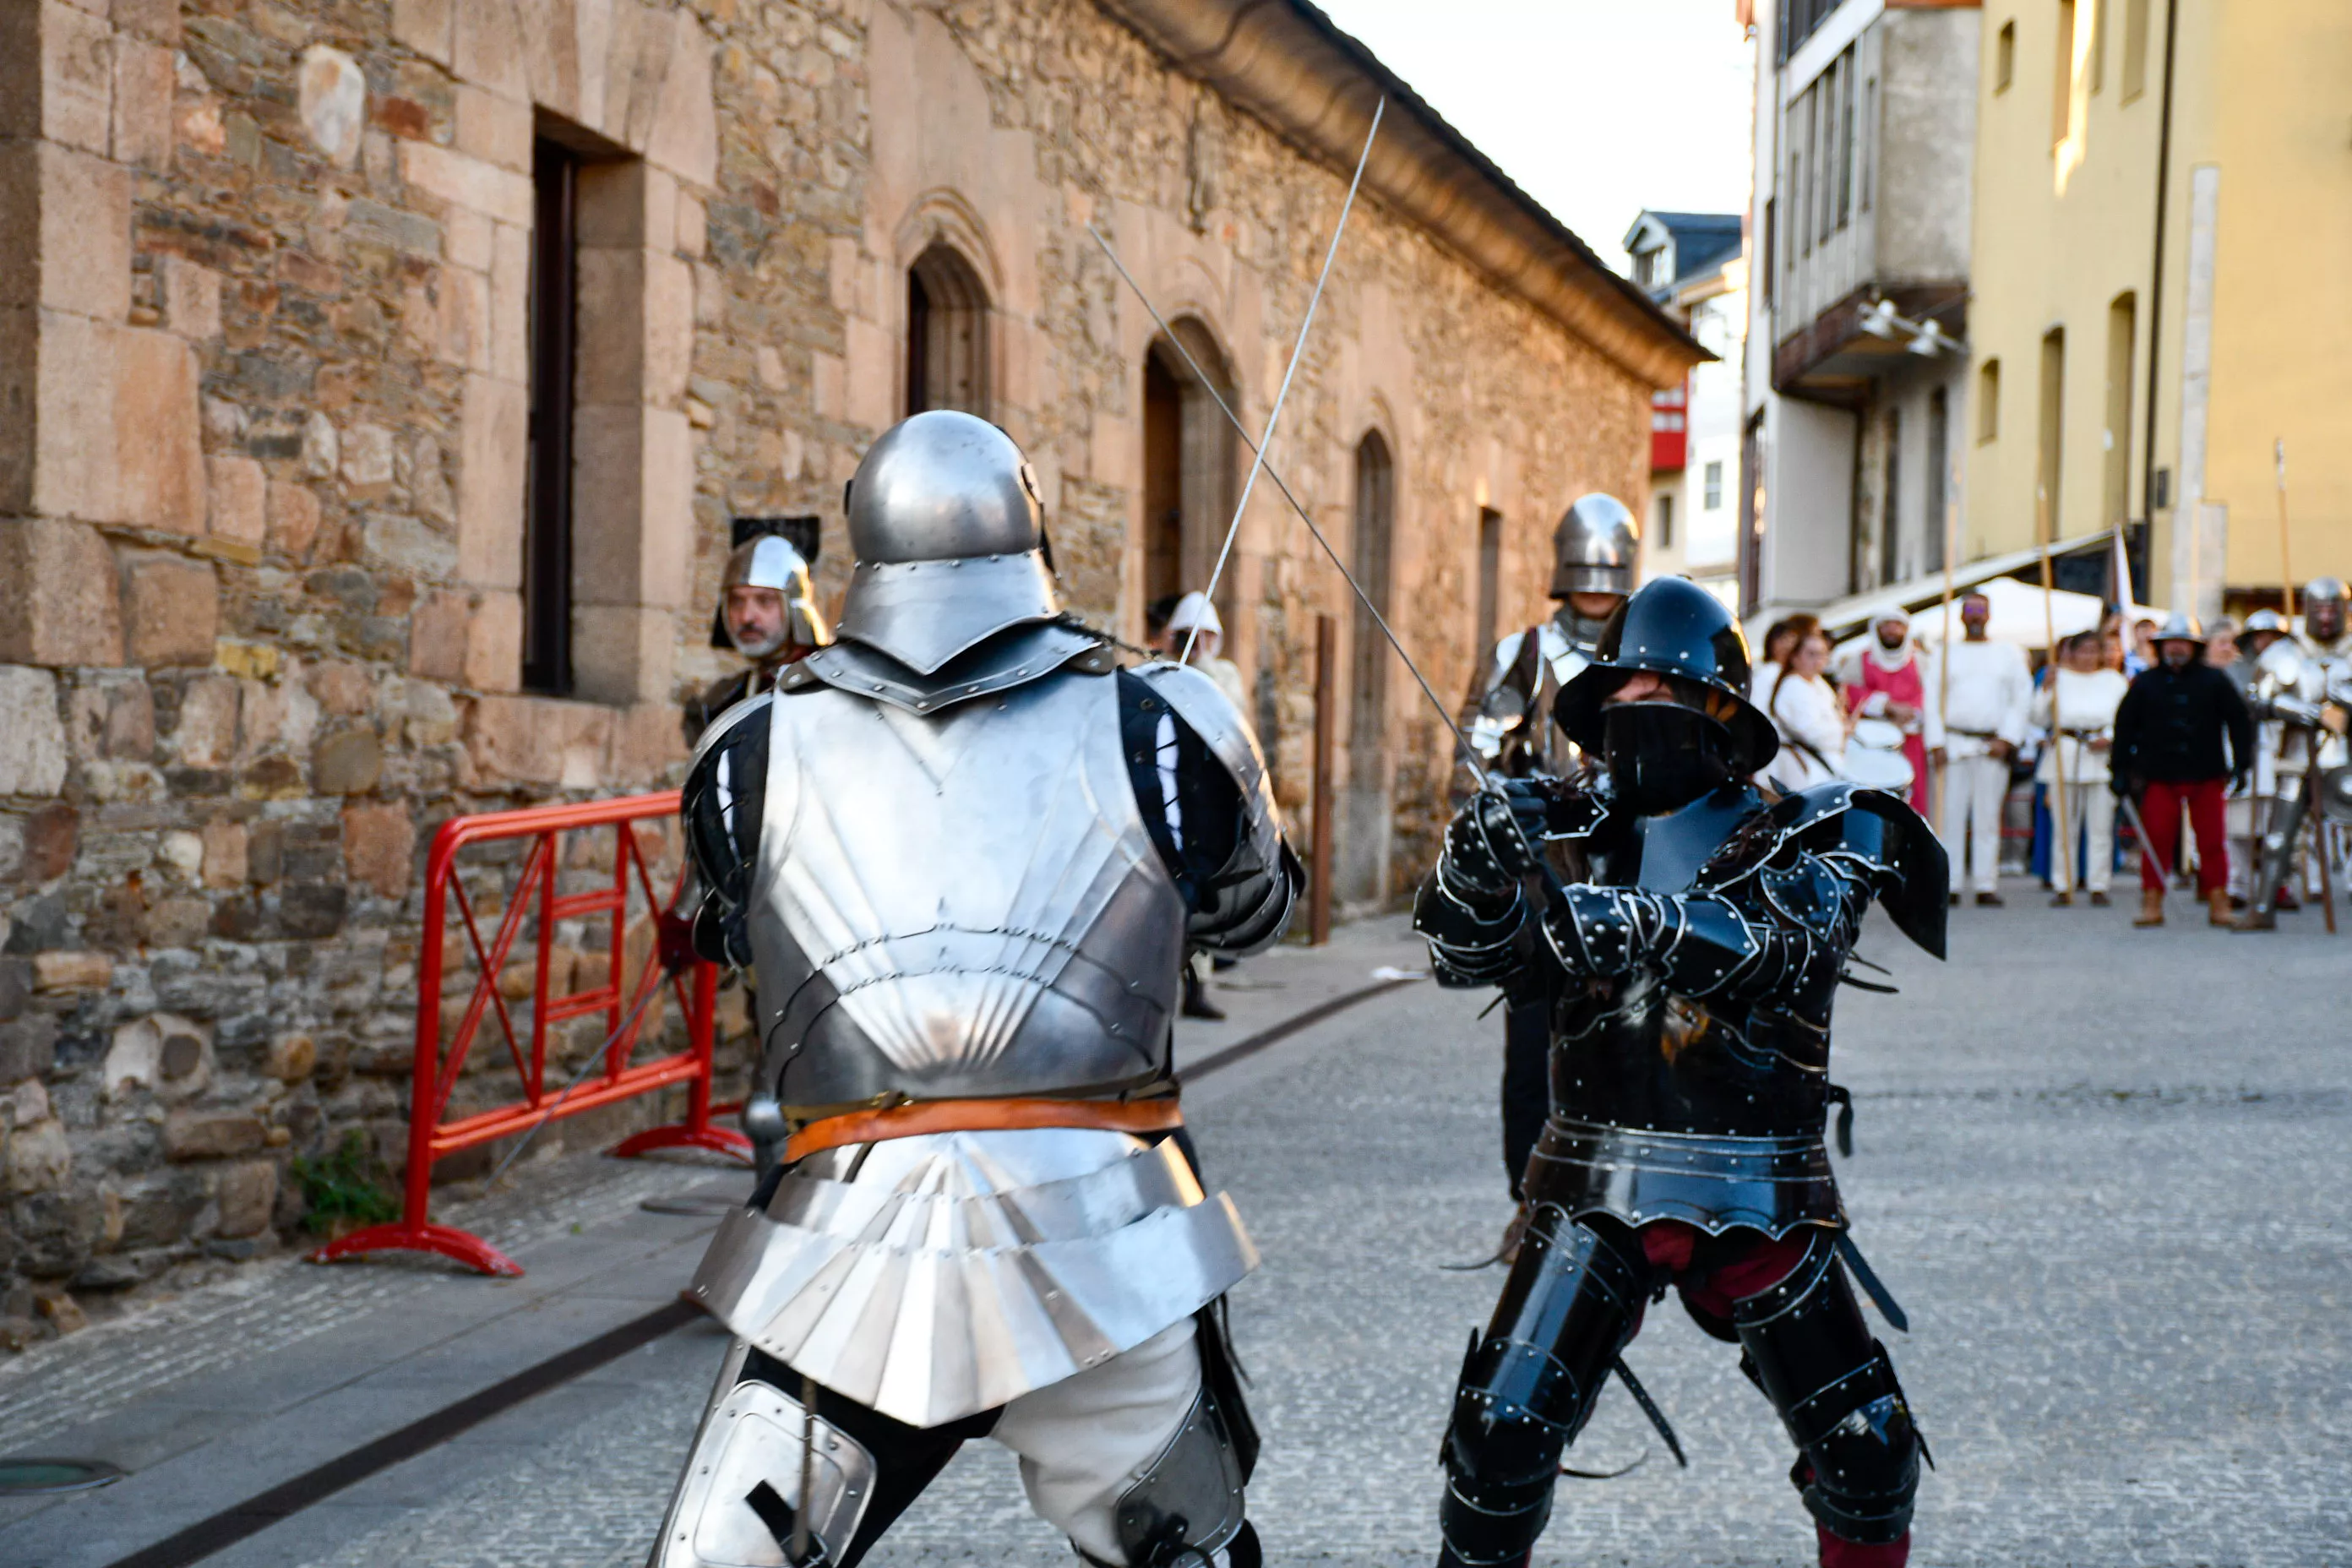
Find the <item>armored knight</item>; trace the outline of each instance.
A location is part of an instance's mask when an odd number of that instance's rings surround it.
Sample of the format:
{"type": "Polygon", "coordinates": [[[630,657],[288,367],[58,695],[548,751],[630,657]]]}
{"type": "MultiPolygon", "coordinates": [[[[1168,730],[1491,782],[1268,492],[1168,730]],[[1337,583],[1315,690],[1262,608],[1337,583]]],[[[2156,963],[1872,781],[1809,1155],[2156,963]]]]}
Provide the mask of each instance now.
{"type": "Polygon", "coordinates": [[[1737,623],[1716,599],[1686,580],[1670,577],[1647,584],[1611,620],[1589,666],[1560,692],[1553,721],[1601,766],[1580,780],[1516,779],[1478,795],[1457,814],[1415,910],[1441,984],[1512,986],[1529,963],[1551,972],[1550,1112],[1524,1181],[1532,1216],[1490,1326],[1469,1345],[1444,1444],[1442,1565],[1524,1564],[1548,1519],[1559,1463],[1613,1371],[1643,1399],[1622,1359],[1649,1300],[1673,1284],[1701,1329],[1742,1349],[1742,1367],[1773,1403],[1799,1452],[1792,1479],[1816,1522],[1823,1564],[1893,1568],[1906,1561],[1913,1496],[1925,1450],[1891,1363],[1862,1316],[1847,1268],[1899,1327],[1899,1313],[1854,1252],[1823,1142],[1827,1108],[1845,1096],[1828,1078],[1832,1003],[1873,900],[1913,942],[1941,956],[1947,881],[1946,854],[1928,826],[1896,795],[1838,782],[1769,799],[1748,781],[1778,744],[1771,725],[1746,697],[1749,659],[1737,623]],[[1566,852],[1569,874],[1554,874],[1544,847],[1566,852]]]}
{"type": "Polygon", "coordinates": [[[1255,1566],[1260,1557],[1242,1501],[1256,1444],[1220,1327],[1222,1296],[1256,1260],[1228,1198],[1205,1194],[1182,1135],[1169,1036],[1183,948],[1247,953],[1280,936],[1301,883],[1248,729],[1203,675],[1171,664],[1121,669],[1103,641],[1064,616],[1044,556],[1035,480],[1014,444],[985,420],[940,410],[899,424],[866,454],[846,498],[855,566],[835,641],[718,721],[691,764],[683,805],[691,853],[709,893],[695,921],[698,952],[755,972],[763,1048],[756,1090],[790,1129],[782,1160],[719,1228],[692,1291],[735,1335],[654,1553],[653,1568],[856,1563],[966,1439],[990,1435],[1019,1454],[1029,1500],[1092,1564],[1255,1566]]]}
{"type": "Polygon", "coordinates": [[[722,577],[719,624],[728,644],[751,662],[751,668],[719,679],[686,704],[684,724],[689,746],[698,740],[712,720],[746,698],[772,686],[779,671],[832,640],[823,616],[816,605],[808,563],[790,540],[772,534],[748,540],[732,552],[722,577]]]}
{"type": "Polygon", "coordinates": [[[2240,930],[2273,930],[2277,910],[2296,907],[2300,869],[2308,849],[2305,833],[2315,834],[2321,847],[2332,837],[2324,817],[2315,818],[2312,810],[2324,791],[2323,777],[2347,762],[2343,736],[2347,700],[2352,700],[2352,636],[2345,630],[2345,588],[2337,579],[2320,578],[2307,584],[2303,593],[2305,636],[2297,639],[2274,611],[2259,611],[2248,618],[2247,632],[2259,640],[2242,693],[2258,727],[2252,784],[2255,850],[2240,930]]]}
{"type": "MultiPolygon", "coordinates": [[[[1555,568],[1549,592],[1559,606],[1552,618],[1503,638],[1496,646],[1469,728],[1471,741],[1492,772],[1513,777],[1538,774],[1562,778],[1574,771],[1578,761],[1572,742],[1549,720],[1558,694],[1586,665],[1608,619],[1633,588],[1639,545],[1639,523],[1616,498],[1598,492],[1580,497],[1564,513],[1554,532],[1555,568]]],[[[1503,1161],[1513,1198],[1522,1198],[1520,1177],[1545,1117],[1546,997],[1532,973],[1529,985],[1514,993],[1507,1006],[1505,1064],[1501,1090],[1503,1161]]]]}

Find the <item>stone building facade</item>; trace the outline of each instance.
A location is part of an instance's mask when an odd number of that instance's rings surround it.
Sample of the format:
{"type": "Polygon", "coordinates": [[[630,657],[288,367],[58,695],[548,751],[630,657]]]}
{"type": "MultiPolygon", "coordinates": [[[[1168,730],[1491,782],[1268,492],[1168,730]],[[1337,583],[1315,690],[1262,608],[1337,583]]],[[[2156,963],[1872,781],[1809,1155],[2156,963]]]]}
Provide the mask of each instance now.
{"type": "MultiPolygon", "coordinates": [[[[964,405],[1003,424],[1036,460],[1060,574],[1076,608],[1132,638],[1150,597],[1205,581],[1248,457],[1088,233],[1110,239],[1253,429],[1273,402],[1375,98],[1389,113],[1283,420],[1275,459],[1337,548],[1365,574],[1442,693],[1467,689],[1474,647],[1541,613],[1549,523],[1586,489],[1643,501],[1651,389],[1677,383],[1700,352],[1311,7],[1130,0],[15,0],[0,10],[0,1336],[48,1333],[161,1275],[272,1249],[301,1217],[289,1162],[362,1127],[397,1162],[415,1002],[423,846],[453,814],[674,783],[683,754],[676,700],[725,669],[709,618],[734,519],[818,518],[821,591],[838,594],[841,489],[867,442],[912,406],[964,405]]],[[[1258,487],[1219,597],[1290,808],[1308,796],[1315,617],[1334,616],[1340,637],[1340,865],[1357,903],[1391,898],[1431,853],[1447,769],[1442,731],[1278,495],[1258,487]]]]}

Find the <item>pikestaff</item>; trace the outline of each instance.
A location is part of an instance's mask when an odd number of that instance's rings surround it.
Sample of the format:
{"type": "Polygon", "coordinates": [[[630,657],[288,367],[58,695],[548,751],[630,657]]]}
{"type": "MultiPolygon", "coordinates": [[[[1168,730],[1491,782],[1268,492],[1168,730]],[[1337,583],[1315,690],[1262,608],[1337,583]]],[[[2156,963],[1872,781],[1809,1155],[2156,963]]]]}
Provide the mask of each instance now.
{"type": "Polygon", "coordinates": [[[2037,487],[2037,507],[2042,540],[2041,574],[2044,603],[2045,637],[2048,658],[2044,670],[2050,682],[2052,724],[2050,740],[2053,784],[2051,800],[2053,837],[2051,869],[2053,881],[2071,891],[2078,879],[2074,868],[2074,844],[2069,831],[2065,805],[2068,783],[2063,748],[2063,722],[2059,702],[2059,649],[2054,626],[2054,596],[2053,554],[2054,547],[2046,489],[2037,487]],[[2066,868],[2062,879],[2058,870],[2062,864],[2066,868]]]}
{"type": "Polygon", "coordinates": [[[2284,614],[2290,631],[2296,613],[2296,592],[2290,563],[2286,459],[2283,437],[2274,439],[2274,464],[2278,514],[2284,614]]]}
{"type": "MultiPolygon", "coordinates": [[[[1950,477],[1946,488],[1942,525],[1944,532],[1942,606],[1937,655],[1937,723],[1942,725],[1948,703],[1949,647],[1953,637],[1954,564],[1957,549],[1957,514],[1951,498],[1958,491],[1960,469],[1957,454],[1949,460],[1950,477]]],[[[1934,768],[1933,787],[1936,826],[1940,832],[1945,816],[1948,760],[1934,768]]]]}

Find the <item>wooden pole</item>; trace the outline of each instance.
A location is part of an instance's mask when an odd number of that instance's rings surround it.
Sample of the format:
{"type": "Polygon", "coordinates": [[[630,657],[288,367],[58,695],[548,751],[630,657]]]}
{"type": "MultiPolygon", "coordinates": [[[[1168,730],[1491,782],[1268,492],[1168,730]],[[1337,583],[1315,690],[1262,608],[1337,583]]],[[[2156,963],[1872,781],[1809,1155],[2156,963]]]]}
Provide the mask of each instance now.
{"type": "MultiPolygon", "coordinates": [[[[1960,467],[1957,452],[1949,460],[1949,474],[1945,493],[1942,605],[1937,649],[1938,680],[1937,716],[1938,726],[1944,724],[1948,700],[1949,648],[1955,636],[1953,619],[1955,558],[1957,551],[1957,511],[1952,499],[1958,489],[1960,467]]],[[[1948,758],[1934,769],[1932,805],[1937,814],[1934,826],[1939,833],[1943,826],[1948,758]]]]}
{"type": "Polygon", "coordinates": [[[2062,717],[2059,707],[2061,668],[2054,624],[2053,548],[2046,489],[2036,489],[2042,542],[2041,572],[2044,598],[2049,689],[2051,702],[2052,811],[2053,829],[2052,869],[2054,881],[2064,855],[2065,875],[2063,888],[2071,899],[2076,879],[2074,870],[2074,845],[2065,807],[2067,782],[2063,762],[2062,717]]]}
{"type": "Polygon", "coordinates": [[[2286,466],[2283,437],[2274,439],[2274,461],[2279,523],[2284,616],[2291,629],[2296,612],[2296,592],[2290,562],[2286,466]]]}
{"type": "Polygon", "coordinates": [[[1310,944],[1328,945],[1331,929],[1334,797],[1332,773],[1336,734],[1336,624],[1328,613],[1316,618],[1315,696],[1309,901],[1310,944]]]}

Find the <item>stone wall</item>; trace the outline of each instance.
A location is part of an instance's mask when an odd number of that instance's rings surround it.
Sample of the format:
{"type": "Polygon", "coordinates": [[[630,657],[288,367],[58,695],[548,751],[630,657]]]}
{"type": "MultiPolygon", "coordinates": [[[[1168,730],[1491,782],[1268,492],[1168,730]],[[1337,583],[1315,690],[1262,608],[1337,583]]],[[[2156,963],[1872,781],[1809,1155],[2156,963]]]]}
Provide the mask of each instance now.
{"type": "MultiPolygon", "coordinates": [[[[1140,620],[1140,365],[1155,329],[1087,233],[1100,226],[1166,310],[1193,318],[1223,352],[1253,428],[1270,406],[1347,183],[1080,0],[919,5],[730,0],[22,0],[0,12],[0,1340],[68,1328],[133,1285],[284,1245],[301,1214],[288,1163],[362,1127],[396,1167],[414,1012],[422,852],[438,822],[470,810],[661,786],[683,761],[675,698],[730,667],[707,638],[730,515],[821,514],[820,589],[838,594],[840,490],[866,444],[903,410],[908,264],[935,240],[961,253],[989,294],[990,411],[1034,457],[1065,583],[1078,608],[1133,637],[1140,620]],[[549,128],[599,154],[582,179],[572,698],[520,690],[532,135],[549,128]]],[[[1508,519],[1502,624],[1541,615],[1549,525],[1576,493],[1606,488],[1640,508],[1646,484],[1647,384],[1371,199],[1359,205],[1284,416],[1275,459],[1343,555],[1351,549],[1352,452],[1375,429],[1396,458],[1392,619],[1449,700],[1470,681],[1479,506],[1508,519]]],[[[1314,616],[1349,625],[1347,593],[1280,500],[1261,484],[1232,566],[1230,652],[1254,685],[1286,806],[1307,798],[1314,616]]],[[[1437,721],[1401,671],[1388,680],[1382,763],[1395,810],[1384,886],[1402,890],[1433,850],[1448,762],[1437,721]]]]}

